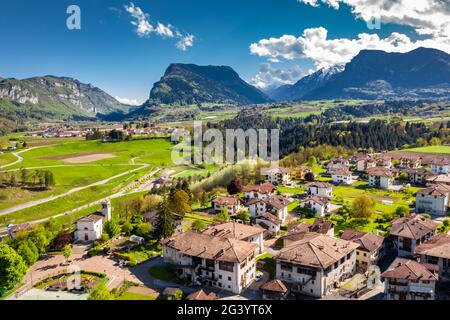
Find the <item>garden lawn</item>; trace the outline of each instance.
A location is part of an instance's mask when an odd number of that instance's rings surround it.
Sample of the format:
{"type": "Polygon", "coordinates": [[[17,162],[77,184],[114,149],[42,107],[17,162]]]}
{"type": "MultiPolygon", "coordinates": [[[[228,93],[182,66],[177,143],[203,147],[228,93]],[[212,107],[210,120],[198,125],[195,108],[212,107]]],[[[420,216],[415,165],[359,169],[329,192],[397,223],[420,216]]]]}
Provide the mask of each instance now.
{"type": "Polygon", "coordinates": [[[0,166],[2,166],[13,162],[17,160],[17,159],[12,153],[6,152],[8,153],[0,153],[0,166]]]}
{"type": "Polygon", "coordinates": [[[168,282],[177,280],[176,279],[176,275],[172,270],[167,267],[161,266],[154,266],[150,268],[149,269],[149,274],[154,278],[168,282]]]}
{"type": "Polygon", "coordinates": [[[153,257],[158,256],[162,254],[162,248],[156,240],[152,242],[147,244],[139,245],[134,247],[128,252],[120,254],[120,257],[129,261],[134,265],[139,264],[153,257]]]}
{"type": "Polygon", "coordinates": [[[127,291],[118,298],[117,300],[126,300],[130,301],[135,300],[156,300],[156,297],[140,294],[127,291]]]}

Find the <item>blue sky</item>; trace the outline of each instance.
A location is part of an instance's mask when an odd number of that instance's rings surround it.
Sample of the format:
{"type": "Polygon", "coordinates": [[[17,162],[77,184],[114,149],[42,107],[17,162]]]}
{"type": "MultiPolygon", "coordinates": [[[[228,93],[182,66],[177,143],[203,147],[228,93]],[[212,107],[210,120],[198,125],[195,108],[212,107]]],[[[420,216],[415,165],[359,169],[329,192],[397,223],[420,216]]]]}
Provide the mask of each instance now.
{"type": "MultiPolygon", "coordinates": [[[[419,7],[416,11],[403,7],[404,22],[387,11],[381,11],[382,27],[378,30],[370,30],[362,18],[368,10],[356,0],[229,0],[225,1],[209,0],[147,0],[135,1],[105,0],[67,1],[63,0],[15,1],[0,1],[0,76],[22,78],[49,74],[76,78],[83,82],[94,84],[114,96],[136,100],[140,103],[147,98],[154,82],[158,81],[169,64],[174,62],[232,66],[247,81],[263,87],[293,82],[302,76],[319,68],[348,61],[361,49],[366,47],[397,51],[405,51],[421,44],[446,49],[448,38],[437,33],[449,26],[444,22],[435,24],[419,36],[417,31],[427,23],[410,22],[407,18],[417,16],[419,7]],[[140,8],[145,14],[145,22],[153,28],[159,23],[171,30],[173,37],[162,36],[153,30],[144,35],[137,32],[137,27],[131,23],[136,20],[126,8],[140,8]],[[81,8],[81,30],[67,30],[66,25],[66,8],[73,3],[81,8]],[[193,35],[193,44],[183,51],[175,45],[188,35],[193,35]],[[379,37],[357,41],[360,33],[379,37]]],[[[422,0],[431,3],[439,0],[422,0]]]]}

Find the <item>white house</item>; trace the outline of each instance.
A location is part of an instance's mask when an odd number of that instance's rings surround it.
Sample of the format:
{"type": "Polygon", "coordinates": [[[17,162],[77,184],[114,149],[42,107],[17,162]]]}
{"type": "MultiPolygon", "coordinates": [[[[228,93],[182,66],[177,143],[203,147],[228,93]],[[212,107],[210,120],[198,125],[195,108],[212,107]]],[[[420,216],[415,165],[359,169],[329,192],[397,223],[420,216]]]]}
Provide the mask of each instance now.
{"type": "Polygon", "coordinates": [[[264,252],[264,235],[265,229],[259,226],[253,226],[233,221],[234,222],[229,222],[210,226],[206,229],[202,231],[202,233],[218,237],[232,238],[256,244],[258,248],[258,254],[264,252]]]}
{"type": "Polygon", "coordinates": [[[420,258],[420,262],[423,263],[436,265],[438,268],[438,273],[440,277],[448,279],[450,278],[450,234],[439,233],[424,242],[416,247],[416,253],[420,258]]]}
{"type": "Polygon", "coordinates": [[[324,197],[328,197],[331,198],[332,196],[332,185],[328,183],[324,182],[311,182],[304,185],[307,187],[307,194],[310,195],[316,195],[324,197]]]}
{"type": "Polygon", "coordinates": [[[445,174],[450,173],[450,160],[446,158],[439,158],[432,160],[430,164],[431,168],[431,172],[435,174],[445,174]]]}
{"type": "Polygon", "coordinates": [[[111,205],[109,201],[104,201],[106,202],[102,202],[102,210],[83,218],[79,219],[76,224],[75,239],[76,241],[80,241],[91,242],[101,238],[103,231],[103,223],[111,219],[111,205]]]}
{"type": "Polygon", "coordinates": [[[288,213],[288,208],[289,201],[286,197],[274,195],[265,199],[253,199],[248,202],[249,209],[251,217],[255,218],[259,217],[268,212],[274,215],[284,223],[287,217],[288,213]]]}
{"type": "Polygon", "coordinates": [[[448,211],[449,204],[450,190],[450,186],[441,184],[437,185],[433,185],[425,189],[419,190],[416,194],[416,213],[426,213],[435,215],[446,216],[448,211]]]}
{"type": "Polygon", "coordinates": [[[392,186],[393,182],[393,174],[391,170],[387,168],[381,167],[375,167],[365,170],[367,171],[368,179],[368,183],[370,187],[375,187],[383,189],[388,189],[392,186]]]}
{"type": "Polygon", "coordinates": [[[385,280],[385,300],[435,300],[435,290],[438,277],[434,270],[430,268],[432,266],[422,264],[416,261],[397,257],[389,267],[382,275],[385,280]]]}
{"type": "Polygon", "coordinates": [[[271,183],[262,183],[264,184],[254,185],[248,185],[243,188],[242,191],[244,193],[244,197],[246,201],[248,201],[255,198],[260,199],[264,199],[273,195],[274,195],[276,187],[271,183]]]}
{"type": "Polygon", "coordinates": [[[358,268],[362,269],[363,271],[367,271],[368,267],[372,266],[377,264],[378,262],[385,254],[384,237],[376,235],[372,233],[367,233],[349,229],[345,229],[342,233],[340,237],[341,239],[354,242],[360,245],[356,250],[356,260],[358,268]]]}
{"type": "Polygon", "coordinates": [[[332,238],[322,234],[312,233],[304,233],[301,239],[290,244],[286,247],[282,249],[276,258],[276,278],[289,283],[291,291],[316,297],[323,297],[329,294],[345,279],[355,273],[356,269],[356,250],[358,244],[344,240],[332,238]]]}
{"type": "Polygon", "coordinates": [[[286,168],[280,167],[277,167],[273,168],[263,168],[262,171],[262,175],[265,176],[267,182],[277,185],[283,185],[288,184],[292,181],[291,180],[290,174],[291,170],[286,168]]]}
{"type": "Polygon", "coordinates": [[[222,209],[226,208],[229,215],[234,215],[238,213],[241,209],[241,201],[238,196],[234,195],[230,196],[222,195],[218,195],[212,200],[212,204],[215,211],[216,213],[221,212],[222,209]]]}
{"type": "Polygon", "coordinates": [[[260,225],[267,230],[270,234],[270,235],[274,236],[278,235],[282,225],[282,220],[278,219],[278,217],[270,213],[264,213],[263,215],[256,218],[256,223],[260,225]]]}
{"type": "Polygon", "coordinates": [[[412,214],[408,216],[396,219],[392,221],[391,237],[397,250],[397,255],[406,257],[413,256],[416,250],[416,247],[427,240],[434,235],[439,224],[440,223],[435,222],[420,215],[412,214]]]}
{"type": "Polygon", "coordinates": [[[350,185],[352,182],[352,174],[350,170],[346,167],[338,169],[337,169],[333,171],[332,175],[332,179],[333,183],[338,184],[343,184],[350,185]]]}
{"type": "Polygon", "coordinates": [[[304,208],[308,209],[312,211],[317,215],[315,216],[323,216],[327,213],[329,212],[331,202],[330,198],[318,196],[310,196],[301,202],[301,207],[304,208]]]}
{"type": "Polygon", "coordinates": [[[348,166],[341,164],[337,164],[329,162],[327,166],[327,172],[328,174],[332,174],[336,171],[348,169],[348,166]]]}
{"type": "Polygon", "coordinates": [[[232,238],[220,237],[189,231],[184,233],[180,233],[170,238],[162,240],[164,262],[172,265],[176,270],[177,275],[181,278],[190,280],[193,284],[213,287],[234,293],[239,294],[251,284],[255,280],[256,266],[255,256],[258,249],[256,244],[232,238]]]}

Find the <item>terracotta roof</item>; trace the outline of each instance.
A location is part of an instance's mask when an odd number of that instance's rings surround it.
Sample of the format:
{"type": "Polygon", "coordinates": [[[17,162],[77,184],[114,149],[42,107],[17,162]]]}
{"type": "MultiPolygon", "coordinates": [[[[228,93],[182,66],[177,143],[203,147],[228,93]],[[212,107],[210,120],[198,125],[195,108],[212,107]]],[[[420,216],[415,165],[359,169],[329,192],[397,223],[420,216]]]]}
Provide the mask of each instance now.
{"type": "Polygon", "coordinates": [[[262,202],[275,208],[280,210],[284,208],[289,204],[289,200],[285,197],[276,195],[273,195],[265,199],[261,199],[255,198],[251,199],[247,204],[247,205],[251,205],[257,203],[262,202]]]}
{"type": "Polygon", "coordinates": [[[244,192],[256,192],[264,194],[268,193],[272,193],[276,188],[273,184],[269,183],[262,183],[264,184],[254,185],[249,185],[245,186],[242,190],[244,192]]]}
{"type": "Polygon", "coordinates": [[[206,292],[202,289],[199,290],[190,294],[186,297],[186,300],[198,300],[196,301],[205,300],[215,300],[218,298],[216,294],[212,292],[208,293],[206,292]]]}
{"type": "Polygon", "coordinates": [[[302,230],[292,231],[287,233],[280,237],[282,238],[280,239],[292,241],[290,242],[298,241],[304,238],[305,236],[309,231],[309,229],[307,230],[302,230]]]}
{"type": "Polygon", "coordinates": [[[446,158],[434,158],[430,163],[431,165],[442,166],[446,166],[450,165],[450,160],[446,158]]]}
{"type": "Polygon", "coordinates": [[[350,175],[352,174],[350,170],[346,167],[342,168],[340,168],[334,169],[332,174],[335,175],[350,175]]]}
{"type": "Polygon", "coordinates": [[[417,191],[416,195],[438,196],[442,196],[444,197],[449,195],[450,193],[450,186],[445,185],[441,184],[437,184],[439,185],[432,185],[426,188],[427,189],[422,189],[418,191],[417,191]]]}
{"type": "Polygon", "coordinates": [[[252,253],[257,249],[257,245],[252,243],[232,238],[217,237],[205,234],[188,231],[163,240],[161,244],[179,251],[185,255],[221,261],[234,262],[242,262],[252,253]]]}
{"type": "Polygon", "coordinates": [[[293,170],[300,171],[305,171],[310,172],[312,171],[311,167],[305,166],[300,166],[302,167],[297,167],[291,170],[291,173],[293,170]]]}
{"type": "Polygon", "coordinates": [[[437,281],[438,277],[435,273],[430,271],[425,264],[422,264],[412,260],[397,257],[394,261],[389,267],[382,275],[382,277],[387,278],[403,279],[415,281],[422,280],[433,281],[437,281]]]}
{"type": "Polygon", "coordinates": [[[373,168],[369,168],[366,170],[368,175],[371,176],[388,177],[392,177],[393,175],[392,171],[390,169],[383,167],[371,167],[373,168]]]}
{"type": "Polygon", "coordinates": [[[331,162],[327,164],[327,169],[333,169],[333,171],[338,170],[348,169],[346,165],[342,164],[331,163],[331,162]]]}
{"type": "Polygon", "coordinates": [[[306,198],[302,201],[302,203],[304,202],[313,201],[321,205],[322,206],[329,204],[332,201],[327,197],[323,197],[315,195],[314,196],[310,196],[306,198]]]}
{"type": "Polygon", "coordinates": [[[299,231],[305,232],[309,231],[310,226],[311,226],[308,222],[304,221],[302,222],[298,222],[289,224],[288,227],[288,231],[291,232],[301,232],[299,231]]]}
{"type": "Polygon", "coordinates": [[[7,228],[8,232],[12,233],[16,233],[22,231],[28,230],[32,227],[31,226],[29,223],[25,223],[25,224],[18,225],[14,225],[10,227],[7,228]]]}
{"type": "Polygon", "coordinates": [[[404,237],[412,239],[419,239],[428,234],[432,232],[437,228],[439,224],[435,222],[420,215],[413,214],[406,217],[399,218],[393,221],[392,222],[392,226],[391,235],[404,237]]]}
{"type": "Polygon", "coordinates": [[[229,238],[233,238],[241,240],[264,232],[264,230],[258,226],[252,226],[240,223],[238,223],[234,222],[229,222],[217,225],[210,226],[201,233],[205,234],[220,237],[229,238]]]}
{"type": "Polygon", "coordinates": [[[263,284],[260,289],[262,290],[274,292],[284,293],[288,292],[288,288],[286,286],[281,280],[275,279],[274,280],[270,280],[263,284]]]}
{"type": "Polygon", "coordinates": [[[430,172],[430,176],[426,178],[427,183],[432,184],[445,184],[450,183],[450,175],[432,175],[430,172]]]}
{"type": "Polygon", "coordinates": [[[434,257],[438,257],[448,259],[450,259],[450,234],[439,233],[429,239],[423,243],[416,247],[416,253],[434,257]]]}
{"type": "Polygon", "coordinates": [[[276,167],[274,168],[267,168],[266,167],[265,172],[266,176],[268,174],[287,174],[291,172],[291,170],[287,168],[281,167],[276,167]]]}
{"type": "Polygon", "coordinates": [[[230,196],[218,195],[220,196],[216,196],[212,201],[212,202],[222,206],[237,205],[240,201],[239,197],[235,195],[230,196]]]}
{"type": "Polygon", "coordinates": [[[385,238],[371,233],[367,233],[349,229],[345,229],[340,238],[348,241],[352,241],[359,244],[361,249],[372,253],[380,249],[383,245],[385,238]]]}
{"type": "Polygon", "coordinates": [[[328,183],[324,182],[311,182],[304,185],[308,188],[312,187],[319,188],[332,188],[332,185],[328,183]]]}
{"type": "Polygon", "coordinates": [[[348,163],[349,161],[348,159],[340,157],[336,157],[331,159],[330,158],[330,163],[348,163]]]}
{"type": "Polygon", "coordinates": [[[89,221],[96,222],[101,220],[105,218],[104,217],[100,212],[98,212],[82,218],[77,221],[89,221]]]}
{"type": "Polygon", "coordinates": [[[314,232],[324,234],[328,233],[330,230],[334,228],[334,224],[332,222],[323,220],[319,218],[314,221],[310,228],[310,232],[314,232]]]}
{"type": "Polygon", "coordinates": [[[282,220],[278,219],[278,217],[272,214],[267,212],[268,213],[265,213],[258,219],[263,218],[265,220],[272,222],[274,224],[280,225],[282,224],[282,220]]]}
{"type": "Polygon", "coordinates": [[[284,261],[305,266],[309,266],[317,268],[325,269],[355,250],[358,246],[358,244],[345,240],[332,238],[323,234],[313,233],[305,233],[303,239],[292,243],[285,248],[281,250],[276,260],[284,261]]]}

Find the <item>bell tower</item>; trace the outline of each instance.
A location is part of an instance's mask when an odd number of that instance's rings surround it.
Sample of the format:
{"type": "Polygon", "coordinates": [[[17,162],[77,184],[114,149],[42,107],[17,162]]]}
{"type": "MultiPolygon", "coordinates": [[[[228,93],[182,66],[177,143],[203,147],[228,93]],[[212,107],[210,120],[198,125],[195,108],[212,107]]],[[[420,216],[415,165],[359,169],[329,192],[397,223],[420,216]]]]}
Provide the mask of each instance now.
{"type": "Polygon", "coordinates": [[[101,214],[105,217],[105,221],[107,221],[111,220],[112,216],[111,209],[111,204],[109,200],[105,200],[107,201],[103,201],[101,205],[102,205],[101,214]]]}

